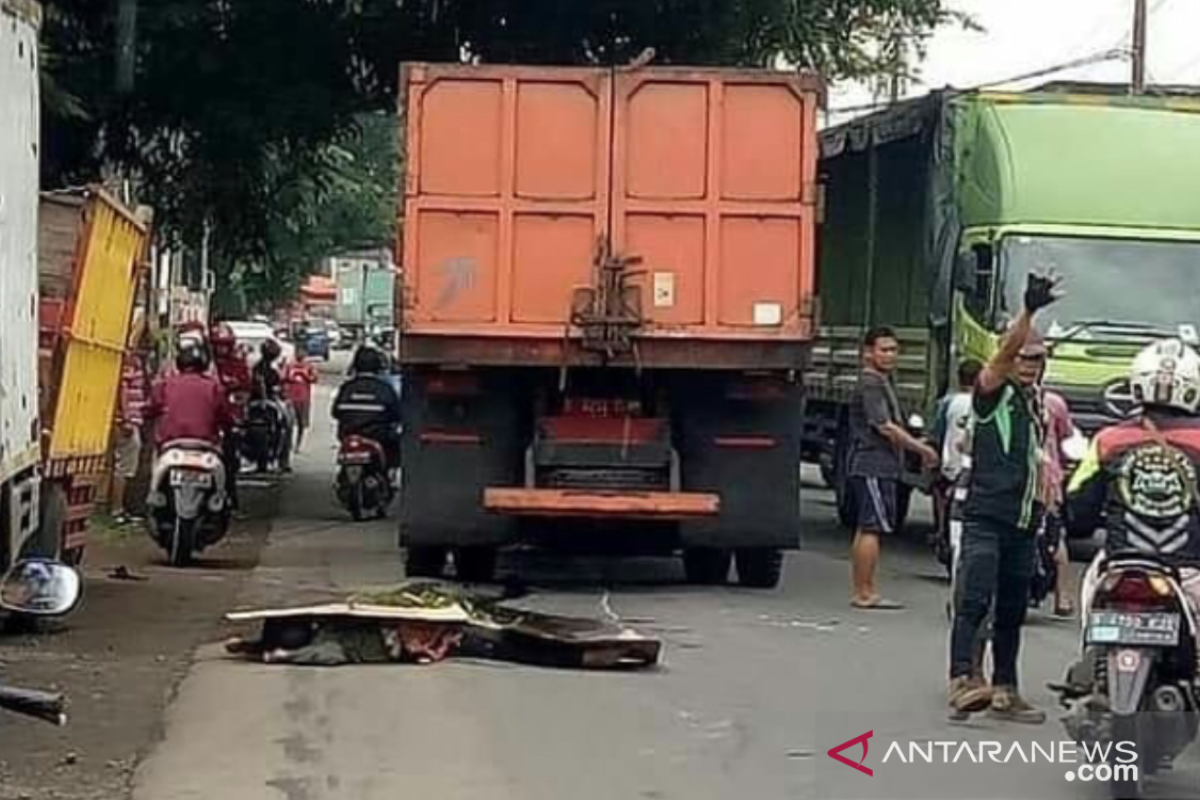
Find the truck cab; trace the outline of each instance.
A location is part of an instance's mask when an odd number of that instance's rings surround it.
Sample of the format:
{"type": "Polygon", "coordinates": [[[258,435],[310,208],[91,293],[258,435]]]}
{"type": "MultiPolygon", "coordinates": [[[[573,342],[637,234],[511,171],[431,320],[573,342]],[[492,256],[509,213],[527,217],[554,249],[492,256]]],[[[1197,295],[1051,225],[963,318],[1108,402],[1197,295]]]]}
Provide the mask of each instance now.
{"type": "Polygon", "coordinates": [[[1200,104],[1117,98],[1088,98],[1067,104],[1058,96],[984,95],[963,105],[958,117],[964,128],[960,170],[962,235],[955,268],[953,318],[955,351],[981,358],[989,355],[997,335],[1019,311],[1026,278],[1032,272],[1057,274],[1062,280],[1065,297],[1040,315],[1039,326],[1053,348],[1045,382],[1066,397],[1080,427],[1088,433],[1128,413],[1133,404],[1125,373],[1134,354],[1155,337],[1178,337],[1196,344],[1200,317],[1200,171],[1186,155],[1200,148],[1200,104]]]}

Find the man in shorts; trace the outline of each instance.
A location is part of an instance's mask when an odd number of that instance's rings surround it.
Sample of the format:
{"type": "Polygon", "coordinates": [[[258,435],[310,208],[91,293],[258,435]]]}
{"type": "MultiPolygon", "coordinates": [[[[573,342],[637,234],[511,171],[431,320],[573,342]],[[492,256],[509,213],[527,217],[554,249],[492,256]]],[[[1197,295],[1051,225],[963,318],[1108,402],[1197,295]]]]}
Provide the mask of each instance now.
{"type": "Polygon", "coordinates": [[[920,455],[926,469],[937,467],[938,456],[932,447],[911,435],[904,426],[902,413],[892,381],[899,354],[899,342],[893,329],[881,326],[868,330],[863,343],[863,368],[850,406],[849,423],[850,449],[847,467],[849,500],[854,517],[855,533],[851,550],[852,576],[851,606],[862,609],[900,609],[901,604],[881,598],[875,583],[880,551],[880,535],[894,532],[897,525],[896,500],[905,451],[920,455]]]}

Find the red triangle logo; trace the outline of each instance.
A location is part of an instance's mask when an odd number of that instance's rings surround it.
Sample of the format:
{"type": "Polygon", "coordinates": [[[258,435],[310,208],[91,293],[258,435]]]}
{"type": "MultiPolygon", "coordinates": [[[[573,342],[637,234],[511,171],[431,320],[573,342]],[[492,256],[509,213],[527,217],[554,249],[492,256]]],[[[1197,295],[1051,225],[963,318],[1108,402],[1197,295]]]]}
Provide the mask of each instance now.
{"type": "Polygon", "coordinates": [[[868,754],[868,741],[873,735],[873,730],[868,732],[836,746],[828,751],[829,756],[842,763],[869,776],[873,776],[873,770],[862,765],[868,754]],[[863,748],[862,757],[857,764],[841,754],[845,750],[861,743],[863,748]]]}

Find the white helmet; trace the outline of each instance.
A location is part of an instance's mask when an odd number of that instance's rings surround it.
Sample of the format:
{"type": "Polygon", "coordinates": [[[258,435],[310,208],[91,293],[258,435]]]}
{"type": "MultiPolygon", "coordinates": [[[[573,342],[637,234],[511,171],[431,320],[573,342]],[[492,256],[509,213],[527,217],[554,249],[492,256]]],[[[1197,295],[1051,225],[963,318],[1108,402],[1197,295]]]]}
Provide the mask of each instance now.
{"type": "Polygon", "coordinates": [[[1168,339],[1149,345],[1134,358],[1130,374],[1131,389],[1136,403],[1143,406],[1167,407],[1194,414],[1200,406],[1200,354],[1179,339],[1168,339]]]}

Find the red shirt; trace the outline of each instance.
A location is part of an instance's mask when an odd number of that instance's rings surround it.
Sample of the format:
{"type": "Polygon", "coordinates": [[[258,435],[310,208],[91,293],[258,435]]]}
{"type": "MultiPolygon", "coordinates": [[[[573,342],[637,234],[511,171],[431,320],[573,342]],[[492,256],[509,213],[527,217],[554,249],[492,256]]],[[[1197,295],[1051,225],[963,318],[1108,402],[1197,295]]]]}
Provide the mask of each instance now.
{"type": "Polygon", "coordinates": [[[295,362],[290,362],[286,369],[284,377],[285,390],[287,399],[296,405],[307,405],[311,404],[312,385],[317,382],[318,378],[315,368],[311,364],[295,362]]]}
{"type": "Polygon", "coordinates": [[[156,442],[159,446],[177,439],[195,439],[217,444],[221,442],[221,434],[232,426],[233,418],[226,391],[218,380],[209,375],[188,372],[173,374],[155,384],[145,413],[148,418],[157,419],[155,434],[156,442]]]}
{"type": "Polygon", "coordinates": [[[142,357],[138,353],[130,352],[125,355],[122,368],[119,396],[118,422],[123,425],[140,427],[144,420],[144,410],[146,403],[147,375],[142,357]]]}

